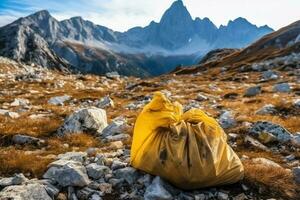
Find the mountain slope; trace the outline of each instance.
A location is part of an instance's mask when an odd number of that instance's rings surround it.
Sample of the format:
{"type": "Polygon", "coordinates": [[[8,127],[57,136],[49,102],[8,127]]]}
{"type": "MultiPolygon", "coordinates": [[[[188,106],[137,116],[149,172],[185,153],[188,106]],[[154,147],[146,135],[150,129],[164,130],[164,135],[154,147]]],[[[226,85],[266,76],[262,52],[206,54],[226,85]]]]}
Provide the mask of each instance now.
{"type": "MultiPolygon", "coordinates": [[[[252,44],[246,48],[237,51],[233,51],[232,53],[219,56],[218,59],[214,59],[207,62],[201,62],[200,65],[187,69],[179,69],[174,73],[183,74],[195,73],[197,72],[212,69],[216,70],[226,66],[228,71],[244,70],[251,70],[255,71],[259,69],[264,70],[276,68],[280,68],[284,63],[284,66],[288,66],[292,69],[300,68],[300,20],[275,32],[269,34],[263,37],[252,44]],[[264,66],[262,69],[258,66],[264,66]]],[[[212,56],[216,54],[211,53],[212,56]]]]}

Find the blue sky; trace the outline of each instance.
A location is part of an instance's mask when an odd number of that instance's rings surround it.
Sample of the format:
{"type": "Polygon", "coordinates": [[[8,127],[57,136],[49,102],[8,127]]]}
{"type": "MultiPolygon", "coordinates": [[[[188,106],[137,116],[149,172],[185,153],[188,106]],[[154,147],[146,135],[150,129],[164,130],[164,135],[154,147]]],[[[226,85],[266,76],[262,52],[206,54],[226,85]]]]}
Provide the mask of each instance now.
{"type": "MultiPolygon", "coordinates": [[[[158,22],[164,11],[171,5],[174,0],[0,0],[0,26],[7,24],[20,17],[25,16],[37,11],[45,9],[49,10],[52,15],[59,20],[67,19],[73,16],[80,16],[97,24],[103,25],[118,31],[123,31],[135,26],[145,26],[153,20],[158,22]]],[[[289,24],[300,19],[300,0],[182,0],[188,9],[193,17],[208,17],[217,25],[226,24],[230,19],[234,19],[238,17],[245,17],[251,22],[260,26],[266,24],[276,29],[289,24]]]]}

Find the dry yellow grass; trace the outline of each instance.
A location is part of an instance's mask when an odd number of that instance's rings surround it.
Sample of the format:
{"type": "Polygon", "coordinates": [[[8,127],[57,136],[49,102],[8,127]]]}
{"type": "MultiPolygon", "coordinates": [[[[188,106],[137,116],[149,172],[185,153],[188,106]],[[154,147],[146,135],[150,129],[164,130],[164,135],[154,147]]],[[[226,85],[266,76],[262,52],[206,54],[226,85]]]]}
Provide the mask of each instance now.
{"type": "Polygon", "coordinates": [[[29,175],[32,177],[36,177],[40,178],[47,168],[47,165],[54,159],[50,158],[44,157],[37,155],[29,154],[24,151],[15,149],[16,148],[6,148],[0,150],[0,175],[6,176],[11,175],[15,173],[24,173],[25,175],[29,175]]]}
{"type": "Polygon", "coordinates": [[[270,191],[273,195],[276,194],[282,196],[288,199],[299,199],[300,195],[298,187],[294,181],[291,172],[286,170],[286,169],[274,167],[266,166],[262,164],[255,164],[250,161],[244,161],[245,173],[245,181],[256,188],[259,185],[262,189],[261,193],[269,196],[270,191]]]}

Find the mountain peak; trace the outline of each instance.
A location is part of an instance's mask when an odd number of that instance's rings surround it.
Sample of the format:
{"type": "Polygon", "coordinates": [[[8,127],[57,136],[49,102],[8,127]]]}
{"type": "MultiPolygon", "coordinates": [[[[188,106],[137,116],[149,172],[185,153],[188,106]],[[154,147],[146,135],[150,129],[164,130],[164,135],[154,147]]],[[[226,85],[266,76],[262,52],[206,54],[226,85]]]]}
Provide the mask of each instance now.
{"type": "Polygon", "coordinates": [[[33,14],[29,16],[32,17],[38,17],[40,19],[44,18],[48,18],[51,17],[51,16],[48,10],[41,10],[36,12],[33,14]]]}
{"type": "Polygon", "coordinates": [[[161,23],[163,23],[166,21],[192,21],[192,18],[189,12],[185,6],[184,5],[182,1],[183,0],[178,0],[174,2],[173,3],[170,7],[170,8],[166,10],[166,11],[163,15],[161,19],[161,23]]]}

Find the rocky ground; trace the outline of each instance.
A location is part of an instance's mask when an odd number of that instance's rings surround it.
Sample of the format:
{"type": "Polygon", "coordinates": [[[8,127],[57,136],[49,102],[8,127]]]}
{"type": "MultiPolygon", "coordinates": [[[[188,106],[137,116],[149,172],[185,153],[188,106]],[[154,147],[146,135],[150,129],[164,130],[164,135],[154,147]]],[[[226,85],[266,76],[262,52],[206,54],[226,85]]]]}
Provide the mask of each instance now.
{"type": "Polygon", "coordinates": [[[5,58],[0,59],[0,199],[33,200],[67,199],[76,200],[121,199],[161,199],[165,200],[178,199],[196,200],[215,199],[223,200],[230,199],[238,200],[249,199],[299,199],[300,167],[300,75],[299,71],[269,70],[247,70],[236,73],[227,73],[225,68],[217,74],[207,71],[189,75],[167,75],[154,78],[142,79],[130,77],[121,77],[113,72],[105,76],[79,75],[67,75],[37,67],[24,65],[5,58]],[[228,135],[228,142],[241,158],[245,168],[245,179],[233,185],[203,189],[195,191],[182,191],[159,178],[142,172],[130,167],[130,147],[133,127],[136,118],[144,105],[149,102],[154,91],[163,91],[171,100],[178,101],[184,105],[185,110],[195,107],[201,109],[218,120],[228,135]]]}

